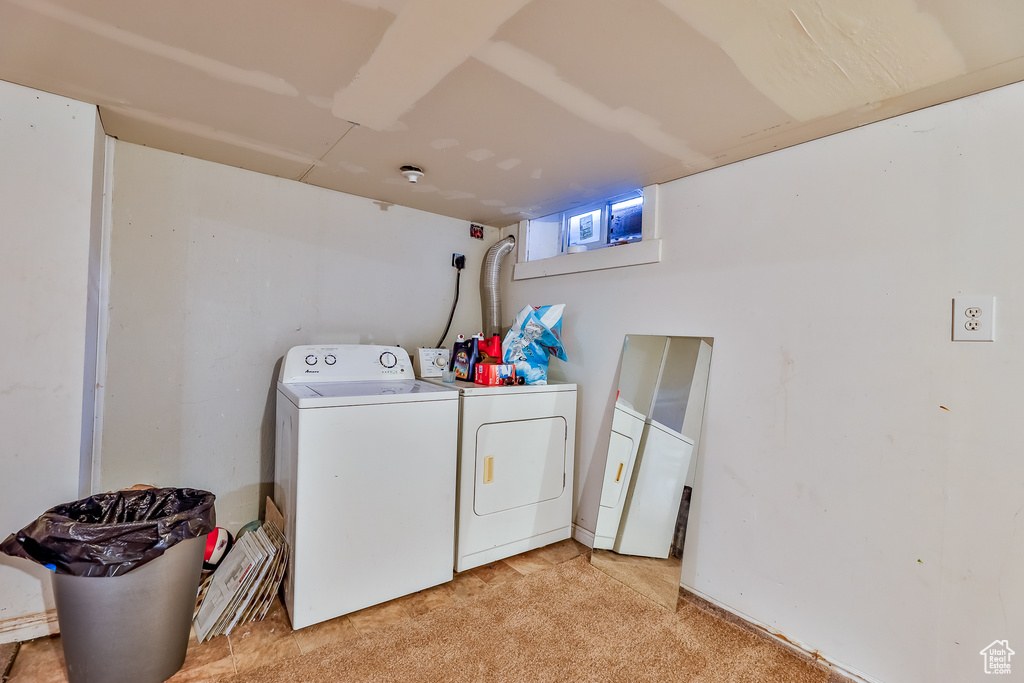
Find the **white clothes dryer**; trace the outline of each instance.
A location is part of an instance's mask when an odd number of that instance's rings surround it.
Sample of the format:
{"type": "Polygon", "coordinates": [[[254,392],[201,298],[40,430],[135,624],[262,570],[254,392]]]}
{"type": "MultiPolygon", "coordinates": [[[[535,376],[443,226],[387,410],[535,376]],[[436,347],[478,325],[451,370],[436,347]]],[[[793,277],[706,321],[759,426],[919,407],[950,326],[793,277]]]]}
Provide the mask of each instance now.
{"type": "Polygon", "coordinates": [[[569,538],[571,533],[574,470],[577,385],[573,384],[486,386],[463,381],[440,386],[456,386],[460,393],[460,413],[455,570],[462,571],[569,538]]]}
{"type": "Polygon", "coordinates": [[[458,409],[458,391],[414,379],[409,355],[399,347],[367,345],[316,345],[291,348],[284,360],[277,385],[277,424],[274,500],[284,516],[291,552],[284,584],[285,604],[295,630],[451,580],[454,542],[458,409]]]}
{"type": "Polygon", "coordinates": [[[615,404],[599,512],[595,532],[594,549],[612,549],[616,541],[629,487],[628,483],[632,480],[634,467],[645,425],[645,416],[639,413],[631,407],[617,400],[615,404]]]}

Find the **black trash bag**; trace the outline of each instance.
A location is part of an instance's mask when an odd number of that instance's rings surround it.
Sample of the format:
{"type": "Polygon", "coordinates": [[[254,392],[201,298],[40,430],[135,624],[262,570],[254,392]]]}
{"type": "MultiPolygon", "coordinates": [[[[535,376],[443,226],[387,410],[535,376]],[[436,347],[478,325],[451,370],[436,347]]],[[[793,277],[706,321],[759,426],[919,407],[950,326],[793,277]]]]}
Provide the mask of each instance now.
{"type": "Polygon", "coordinates": [[[180,541],[204,535],[215,529],[214,494],[196,489],[152,488],[98,494],[78,501],[55,506],[16,534],[11,534],[0,546],[1,553],[33,560],[61,574],[97,577],[119,576],[160,556],[166,550],[180,541]]]}

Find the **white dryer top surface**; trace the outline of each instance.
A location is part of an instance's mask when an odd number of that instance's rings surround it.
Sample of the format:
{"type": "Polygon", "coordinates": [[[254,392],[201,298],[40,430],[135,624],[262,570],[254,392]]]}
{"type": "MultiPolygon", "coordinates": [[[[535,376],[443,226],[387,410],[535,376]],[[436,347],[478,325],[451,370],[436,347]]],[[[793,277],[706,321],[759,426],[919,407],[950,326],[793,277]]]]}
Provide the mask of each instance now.
{"type": "Polygon", "coordinates": [[[450,383],[445,383],[437,378],[424,380],[440,386],[453,388],[459,390],[463,396],[483,396],[517,394],[549,393],[553,392],[576,391],[578,385],[571,383],[555,383],[543,385],[536,384],[532,385],[491,386],[460,380],[450,383]]]}

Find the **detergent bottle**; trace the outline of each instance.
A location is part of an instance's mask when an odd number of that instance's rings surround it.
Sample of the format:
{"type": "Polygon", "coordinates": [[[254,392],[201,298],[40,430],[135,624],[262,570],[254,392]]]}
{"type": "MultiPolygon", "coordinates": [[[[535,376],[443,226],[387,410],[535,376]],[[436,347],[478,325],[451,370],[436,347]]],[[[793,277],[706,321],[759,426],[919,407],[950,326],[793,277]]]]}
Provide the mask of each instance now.
{"type": "Polygon", "coordinates": [[[472,380],[472,375],[470,374],[471,356],[473,348],[473,340],[466,340],[465,336],[460,334],[454,342],[451,359],[451,368],[454,370],[456,379],[467,380],[472,380]]]}
{"type": "Polygon", "coordinates": [[[481,340],[479,344],[480,350],[481,362],[485,361],[495,363],[502,363],[502,358],[501,340],[498,334],[484,340],[481,334],[481,340]]]}
{"type": "Polygon", "coordinates": [[[480,346],[483,339],[483,333],[478,333],[472,337],[470,341],[469,356],[466,379],[471,382],[475,380],[475,372],[476,366],[481,359],[481,350],[480,346]]]}

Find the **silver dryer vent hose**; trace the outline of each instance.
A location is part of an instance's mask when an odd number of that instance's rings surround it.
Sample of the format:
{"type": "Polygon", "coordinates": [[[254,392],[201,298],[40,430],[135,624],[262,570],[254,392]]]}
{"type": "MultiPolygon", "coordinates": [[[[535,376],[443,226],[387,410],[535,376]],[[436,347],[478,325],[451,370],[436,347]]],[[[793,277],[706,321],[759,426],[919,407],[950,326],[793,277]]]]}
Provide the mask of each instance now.
{"type": "Polygon", "coordinates": [[[511,235],[493,244],[486,254],[482,270],[482,299],[484,336],[488,338],[492,336],[501,334],[501,303],[498,288],[499,282],[501,261],[515,247],[516,239],[511,235]]]}

